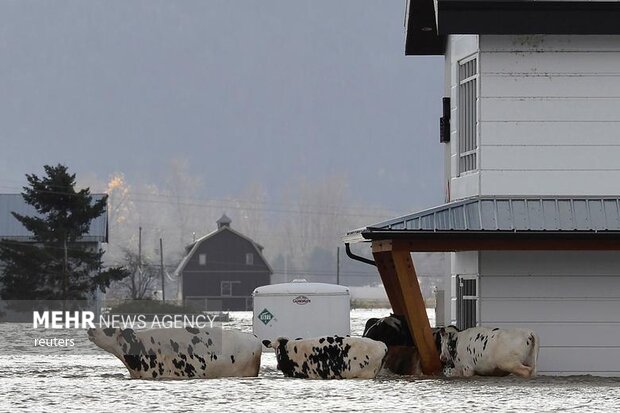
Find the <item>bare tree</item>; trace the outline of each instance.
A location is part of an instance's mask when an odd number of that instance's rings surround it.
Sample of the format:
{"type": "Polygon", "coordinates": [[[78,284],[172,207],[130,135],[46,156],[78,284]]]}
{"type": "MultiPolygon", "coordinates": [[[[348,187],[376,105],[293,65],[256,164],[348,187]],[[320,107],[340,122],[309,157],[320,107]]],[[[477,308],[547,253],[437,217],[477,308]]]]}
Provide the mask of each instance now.
{"type": "Polygon", "coordinates": [[[153,291],[157,285],[159,278],[159,269],[151,263],[149,259],[142,257],[142,259],[136,254],[128,249],[124,249],[125,256],[124,260],[124,264],[129,271],[131,275],[117,284],[118,288],[125,291],[127,297],[132,299],[139,300],[151,297],[153,291]]]}

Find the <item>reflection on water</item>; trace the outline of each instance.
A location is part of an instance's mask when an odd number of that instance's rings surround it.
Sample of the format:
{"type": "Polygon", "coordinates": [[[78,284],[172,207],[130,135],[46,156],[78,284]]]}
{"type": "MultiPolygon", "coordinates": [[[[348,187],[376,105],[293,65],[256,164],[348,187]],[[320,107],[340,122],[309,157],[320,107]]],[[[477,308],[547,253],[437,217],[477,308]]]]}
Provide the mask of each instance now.
{"type": "MultiPolygon", "coordinates": [[[[620,379],[583,376],[562,378],[540,377],[530,380],[514,378],[432,379],[406,378],[382,374],[377,380],[315,381],[284,378],[275,368],[274,353],[264,353],[260,376],[255,378],[178,381],[152,381],[130,380],[120,361],[108,354],[94,349],[94,345],[87,341],[78,345],[91,346],[92,354],[69,352],[40,355],[6,350],[9,343],[16,344],[15,335],[19,333],[19,326],[1,324],[0,329],[0,367],[0,411],[112,411],[131,409],[157,411],[199,411],[203,412],[240,411],[319,411],[342,412],[356,411],[373,412],[422,410],[427,411],[562,411],[566,410],[607,412],[620,410],[620,379]]],[[[366,321],[369,317],[386,315],[388,310],[352,310],[352,335],[360,335],[366,321]]],[[[226,325],[251,332],[251,312],[234,313],[234,319],[226,325]]]]}

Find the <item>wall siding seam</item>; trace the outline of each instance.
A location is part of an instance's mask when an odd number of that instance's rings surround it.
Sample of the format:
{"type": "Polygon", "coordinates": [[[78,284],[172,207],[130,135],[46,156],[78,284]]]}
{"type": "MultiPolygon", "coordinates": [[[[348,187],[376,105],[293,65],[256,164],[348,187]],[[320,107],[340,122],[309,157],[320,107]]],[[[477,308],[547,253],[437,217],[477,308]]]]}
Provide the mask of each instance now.
{"type": "Polygon", "coordinates": [[[561,370],[563,371],[557,370],[543,370],[537,369],[537,375],[556,375],[560,376],[567,375],[565,376],[574,375],[597,375],[601,373],[612,374],[614,377],[620,373],[620,370],[561,370]]]}
{"type": "Polygon", "coordinates": [[[512,80],[530,78],[547,78],[551,80],[554,78],[595,78],[618,77],[620,76],[620,72],[558,72],[544,71],[522,72],[509,72],[483,71],[480,75],[490,78],[504,78],[512,80]]]}
{"type": "Polygon", "coordinates": [[[479,97],[480,100],[512,100],[516,101],[531,100],[595,100],[620,100],[620,96],[613,95],[607,96],[557,96],[533,95],[523,96],[513,95],[509,96],[505,95],[500,96],[494,95],[490,95],[484,96],[484,95],[479,97]]]}
{"type": "Polygon", "coordinates": [[[612,49],[590,50],[561,49],[549,49],[551,50],[543,49],[511,49],[505,50],[493,50],[481,49],[480,52],[484,54],[497,54],[514,55],[518,54],[545,55],[552,53],[573,54],[591,54],[595,53],[606,54],[610,53],[613,54],[620,53],[620,49],[612,49]]]}
{"type": "Polygon", "coordinates": [[[589,124],[594,123],[620,123],[620,120],[534,120],[520,119],[512,120],[508,119],[500,120],[495,119],[493,120],[480,120],[479,123],[585,123],[589,124]]]}
{"type": "Polygon", "coordinates": [[[555,148],[578,147],[620,147],[620,144],[530,144],[526,143],[520,144],[502,144],[495,143],[491,144],[485,144],[480,147],[508,147],[506,148],[515,147],[551,147],[555,148]]]}
{"type": "Polygon", "coordinates": [[[554,349],[571,349],[576,348],[583,349],[581,348],[602,349],[620,349],[620,346],[595,345],[542,345],[542,344],[538,347],[541,349],[545,348],[554,349]]]}
{"type": "Polygon", "coordinates": [[[613,171],[620,171],[620,168],[599,168],[595,169],[591,168],[512,168],[508,167],[500,168],[489,168],[481,167],[480,170],[489,171],[495,171],[528,172],[549,172],[553,171],[566,172],[574,172],[578,171],[582,172],[613,171]]]}
{"type": "Polygon", "coordinates": [[[582,296],[576,297],[512,297],[492,296],[492,297],[487,296],[480,300],[484,302],[488,301],[491,302],[503,301],[520,302],[518,301],[527,302],[533,301],[558,302],[613,302],[620,301],[620,297],[586,297],[582,296]]]}
{"type": "Polygon", "coordinates": [[[620,325],[620,321],[562,321],[527,321],[523,320],[517,321],[491,320],[481,320],[479,325],[490,324],[540,324],[544,325],[548,324],[552,325],[567,324],[576,324],[599,325],[620,325]]]}
{"type": "Polygon", "coordinates": [[[616,273],[603,273],[581,274],[503,274],[497,273],[495,274],[485,273],[480,275],[482,277],[505,278],[555,278],[559,277],[566,278],[564,277],[579,278],[587,278],[587,279],[599,277],[610,278],[616,278],[620,277],[620,275],[616,273]]]}

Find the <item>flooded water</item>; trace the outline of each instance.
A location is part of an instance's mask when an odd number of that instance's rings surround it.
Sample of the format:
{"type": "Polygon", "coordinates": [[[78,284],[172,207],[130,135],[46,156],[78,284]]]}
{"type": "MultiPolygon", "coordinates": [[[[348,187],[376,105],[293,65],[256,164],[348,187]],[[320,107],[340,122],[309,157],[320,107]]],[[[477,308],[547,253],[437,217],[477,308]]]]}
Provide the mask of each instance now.
{"type": "MultiPolygon", "coordinates": [[[[5,350],[0,355],[0,411],[69,411],[113,412],[125,410],[158,412],[185,411],[215,412],[230,411],[246,412],[307,411],[349,412],[432,411],[504,412],[533,411],[588,411],[605,412],[620,411],[620,378],[572,377],[539,377],[528,380],[513,378],[438,379],[407,378],[383,374],[374,380],[342,380],[322,381],[284,378],[276,368],[274,353],[264,353],[259,377],[180,381],[153,381],[131,380],[121,362],[110,354],[99,351],[78,355],[71,352],[40,355],[34,353],[22,354],[18,351],[5,351],[14,342],[10,340],[17,327],[13,325],[0,325],[0,348],[5,350]]],[[[388,310],[352,310],[352,335],[360,335],[366,320],[371,317],[387,315],[388,310]]],[[[251,312],[233,313],[233,320],[225,325],[251,332],[251,312]]],[[[79,345],[95,347],[89,341],[79,345]]]]}

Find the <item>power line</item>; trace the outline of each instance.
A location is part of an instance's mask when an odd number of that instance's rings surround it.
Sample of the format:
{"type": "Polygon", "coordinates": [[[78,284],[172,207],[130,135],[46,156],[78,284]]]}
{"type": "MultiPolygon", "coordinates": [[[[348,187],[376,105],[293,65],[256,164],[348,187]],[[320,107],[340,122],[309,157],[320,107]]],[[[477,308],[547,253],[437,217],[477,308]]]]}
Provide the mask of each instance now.
{"type": "MultiPolygon", "coordinates": [[[[265,201],[256,199],[250,200],[243,198],[206,198],[160,193],[156,194],[144,192],[130,191],[128,195],[128,201],[146,202],[173,203],[177,205],[190,206],[202,206],[212,208],[222,208],[241,209],[258,210],[270,212],[299,212],[296,210],[286,209],[260,208],[235,205],[229,203],[248,203],[268,205],[279,205],[292,207],[309,208],[342,208],[342,206],[337,204],[318,204],[306,203],[265,201]],[[145,198],[150,197],[173,198],[170,202],[159,200],[150,200],[145,198]],[[228,202],[224,204],[214,205],[208,205],[209,202],[228,202]],[[184,202],[177,202],[180,198],[184,202]]],[[[386,213],[392,215],[393,209],[378,207],[352,206],[346,206],[347,209],[360,210],[366,211],[370,210],[378,211],[374,214],[357,214],[361,216],[382,216],[386,213]]],[[[77,195],[73,193],[60,191],[45,191],[48,193],[58,194],[77,195]]],[[[7,188],[15,190],[19,190],[24,188],[4,186],[0,184],[0,188],[7,188]]],[[[96,195],[96,192],[91,192],[91,195],[96,195]]],[[[109,196],[112,194],[102,193],[109,196]]],[[[66,187],[58,185],[57,187],[66,187]]],[[[332,213],[331,210],[326,213],[332,213]]],[[[54,187],[51,183],[49,186],[54,187]]]]}

